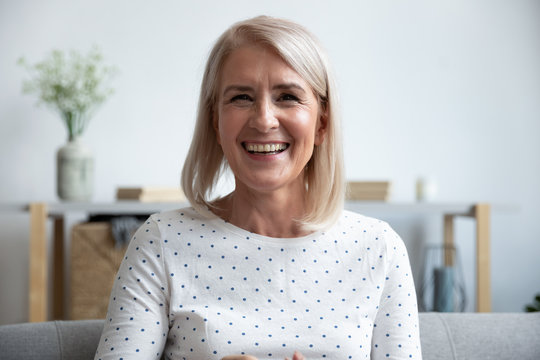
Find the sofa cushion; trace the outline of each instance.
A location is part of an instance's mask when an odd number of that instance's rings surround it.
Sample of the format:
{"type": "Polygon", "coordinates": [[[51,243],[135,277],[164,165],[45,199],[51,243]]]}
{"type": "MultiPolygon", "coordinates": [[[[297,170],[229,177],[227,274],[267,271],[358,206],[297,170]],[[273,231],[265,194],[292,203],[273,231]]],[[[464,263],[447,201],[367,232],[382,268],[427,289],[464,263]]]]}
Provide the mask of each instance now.
{"type": "Polygon", "coordinates": [[[495,359],[527,359],[536,360],[540,359],[540,313],[420,313],[420,335],[424,360],[437,359],[444,360],[449,359],[470,360],[495,359]]]}
{"type": "MultiPolygon", "coordinates": [[[[540,313],[420,313],[420,331],[423,360],[463,360],[503,359],[540,360],[540,313]]],[[[103,326],[103,320],[81,320],[79,321],[59,321],[40,323],[30,323],[0,326],[0,359],[5,360],[19,359],[36,360],[41,359],[45,360],[60,359],[93,360],[103,326]]]]}
{"type": "Polygon", "coordinates": [[[66,359],[84,360],[93,359],[103,326],[103,320],[86,320],[84,321],[60,321],[37,323],[29,323],[0,326],[0,358],[4,360],[26,359],[31,360],[51,360],[66,359]]]}

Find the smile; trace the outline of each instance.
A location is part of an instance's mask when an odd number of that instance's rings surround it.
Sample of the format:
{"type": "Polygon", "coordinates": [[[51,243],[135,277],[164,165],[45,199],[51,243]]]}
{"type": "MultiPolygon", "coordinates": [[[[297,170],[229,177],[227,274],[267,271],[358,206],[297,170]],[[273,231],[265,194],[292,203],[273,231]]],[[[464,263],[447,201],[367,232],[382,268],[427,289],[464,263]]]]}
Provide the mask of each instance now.
{"type": "Polygon", "coordinates": [[[263,144],[251,143],[242,143],[243,147],[251,154],[257,154],[270,155],[277,154],[282,152],[288,148],[289,144],[285,143],[267,143],[263,144]]]}

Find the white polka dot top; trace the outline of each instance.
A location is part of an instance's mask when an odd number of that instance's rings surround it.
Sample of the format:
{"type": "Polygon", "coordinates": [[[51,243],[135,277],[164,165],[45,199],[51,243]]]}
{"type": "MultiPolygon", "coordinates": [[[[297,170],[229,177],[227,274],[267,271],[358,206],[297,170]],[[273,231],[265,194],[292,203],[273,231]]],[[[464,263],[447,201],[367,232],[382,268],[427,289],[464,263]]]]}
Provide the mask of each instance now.
{"type": "Polygon", "coordinates": [[[298,349],[308,360],[325,359],[421,359],[416,296],[407,251],[400,237],[384,222],[346,211],[331,229],[303,237],[283,239],[266,237],[245,231],[213,215],[203,216],[190,208],[152,215],[134,235],[118,273],[111,295],[108,313],[95,359],[149,359],[212,360],[235,354],[250,354],[260,359],[284,359],[298,349]]]}

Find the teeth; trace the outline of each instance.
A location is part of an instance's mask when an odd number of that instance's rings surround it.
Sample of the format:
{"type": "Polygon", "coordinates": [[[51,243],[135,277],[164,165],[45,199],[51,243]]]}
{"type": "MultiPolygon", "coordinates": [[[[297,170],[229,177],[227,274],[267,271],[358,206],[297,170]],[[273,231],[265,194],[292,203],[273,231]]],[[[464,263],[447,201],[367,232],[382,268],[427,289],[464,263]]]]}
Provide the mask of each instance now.
{"type": "Polygon", "coordinates": [[[284,150],[287,148],[287,145],[283,143],[279,143],[275,144],[248,144],[246,145],[246,149],[250,152],[266,153],[284,150]]]}

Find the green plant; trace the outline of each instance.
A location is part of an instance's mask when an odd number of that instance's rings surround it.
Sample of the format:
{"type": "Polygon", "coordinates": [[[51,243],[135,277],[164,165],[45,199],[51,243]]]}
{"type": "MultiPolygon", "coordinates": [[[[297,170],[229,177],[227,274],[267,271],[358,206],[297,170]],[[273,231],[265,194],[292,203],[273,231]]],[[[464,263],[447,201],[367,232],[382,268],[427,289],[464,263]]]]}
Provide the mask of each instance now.
{"type": "Polygon", "coordinates": [[[103,56],[97,47],[93,47],[85,56],[74,50],[69,52],[69,56],[61,50],[54,50],[41,62],[31,65],[23,58],[18,59],[18,64],[25,68],[30,73],[30,78],[23,81],[23,93],[38,95],[38,104],[43,103],[59,113],[67,128],[70,141],[77,136],[82,135],[93,113],[113,92],[109,84],[116,71],[115,67],[103,65],[103,56]]]}
{"type": "Polygon", "coordinates": [[[532,304],[530,304],[526,305],[525,310],[527,312],[539,312],[540,310],[540,294],[537,294],[534,299],[532,304]]]}

